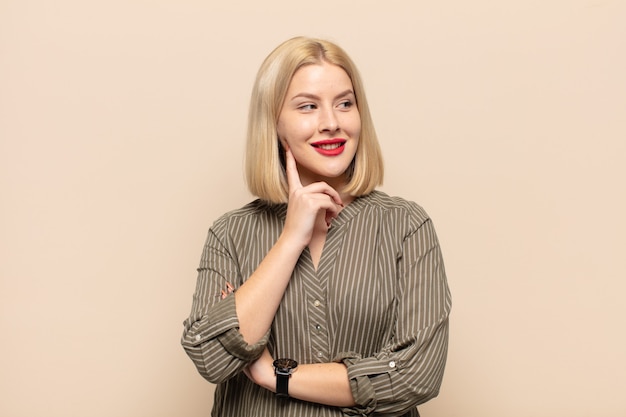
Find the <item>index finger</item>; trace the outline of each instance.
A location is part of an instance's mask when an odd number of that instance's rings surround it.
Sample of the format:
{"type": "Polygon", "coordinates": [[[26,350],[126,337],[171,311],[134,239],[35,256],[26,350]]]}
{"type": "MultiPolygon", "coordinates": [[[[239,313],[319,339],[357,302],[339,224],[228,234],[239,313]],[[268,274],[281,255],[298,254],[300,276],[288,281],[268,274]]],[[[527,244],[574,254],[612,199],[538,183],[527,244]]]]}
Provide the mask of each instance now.
{"type": "Polygon", "coordinates": [[[297,168],[295,159],[289,148],[286,151],[286,174],[289,188],[289,192],[297,189],[302,188],[302,185],[297,168]]]}

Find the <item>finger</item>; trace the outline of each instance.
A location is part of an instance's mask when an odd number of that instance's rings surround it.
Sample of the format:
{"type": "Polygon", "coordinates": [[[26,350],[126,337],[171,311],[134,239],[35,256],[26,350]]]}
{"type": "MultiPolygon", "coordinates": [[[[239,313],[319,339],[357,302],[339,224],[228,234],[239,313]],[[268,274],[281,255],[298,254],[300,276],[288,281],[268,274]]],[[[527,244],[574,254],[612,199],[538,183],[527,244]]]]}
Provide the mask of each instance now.
{"type": "Polygon", "coordinates": [[[330,187],[330,193],[327,193],[334,203],[342,208],[344,207],[344,205],[340,195],[334,188],[330,187]]]}
{"type": "Polygon", "coordinates": [[[331,222],[337,218],[339,214],[339,211],[336,206],[332,205],[334,206],[326,210],[325,215],[325,220],[327,225],[330,226],[331,222]]]}
{"type": "Polygon", "coordinates": [[[286,151],[286,174],[289,188],[290,192],[296,189],[302,188],[302,186],[297,168],[295,159],[289,148],[286,151]]]}
{"type": "MultiPolygon", "coordinates": [[[[330,227],[330,223],[337,218],[341,210],[341,206],[337,204],[333,200],[328,194],[321,192],[314,192],[308,196],[310,202],[316,209],[317,213],[323,212],[325,222],[328,227],[330,227]]],[[[303,189],[304,190],[312,191],[307,186],[303,189]]]]}
{"type": "Polygon", "coordinates": [[[313,192],[327,195],[331,200],[335,204],[343,208],[344,206],[343,202],[339,193],[339,192],[325,182],[319,182],[308,185],[310,186],[306,187],[309,192],[313,192]]]}

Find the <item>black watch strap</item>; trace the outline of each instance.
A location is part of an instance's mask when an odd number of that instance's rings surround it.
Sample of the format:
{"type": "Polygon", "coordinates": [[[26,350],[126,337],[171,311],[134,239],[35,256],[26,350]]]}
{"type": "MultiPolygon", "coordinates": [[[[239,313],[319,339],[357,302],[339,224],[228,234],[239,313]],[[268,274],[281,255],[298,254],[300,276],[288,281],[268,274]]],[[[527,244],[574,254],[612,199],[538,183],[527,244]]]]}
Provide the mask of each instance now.
{"type": "Polygon", "coordinates": [[[291,375],[295,370],[299,364],[295,360],[287,358],[282,358],[274,361],[273,365],[274,367],[276,378],[276,396],[280,398],[289,398],[288,388],[291,375]]]}
{"type": "Polygon", "coordinates": [[[288,391],[288,387],[290,376],[289,374],[276,373],[276,396],[280,398],[288,398],[289,396],[288,391]]]}

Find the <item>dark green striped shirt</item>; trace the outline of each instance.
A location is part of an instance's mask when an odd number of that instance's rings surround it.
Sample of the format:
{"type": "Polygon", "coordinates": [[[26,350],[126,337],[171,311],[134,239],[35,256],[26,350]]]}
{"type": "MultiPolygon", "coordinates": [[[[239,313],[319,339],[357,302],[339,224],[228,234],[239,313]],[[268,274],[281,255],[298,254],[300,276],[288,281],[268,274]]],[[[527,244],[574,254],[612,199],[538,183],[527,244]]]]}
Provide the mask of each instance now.
{"type": "Polygon", "coordinates": [[[223,299],[220,295],[230,284],[236,289],[252,274],[279,237],[285,221],[286,205],[273,205],[257,200],[218,219],[210,229],[201,259],[191,314],[184,324],[182,344],[202,376],[217,385],[212,415],[222,417],[249,417],[373,415],[418,416],[416,406],[437,395],[441,383],[447,352],[448,320],[451,304],[440,248],[431,220],[417,204],[376,191],[367,196],[358,198],[342,210],[330,228],[319,264],[316,271],[307,248],[301,255],[269,332],[258,344],[246,344],[239,332],[233,295],[223,299]],[[346,363],[356,408],[336,408],[292,399],[282,400],[248,380],[242,370],[259,356],[266,344],[274,358],[289,357],[303,364],[339,361],[346,363]]]}

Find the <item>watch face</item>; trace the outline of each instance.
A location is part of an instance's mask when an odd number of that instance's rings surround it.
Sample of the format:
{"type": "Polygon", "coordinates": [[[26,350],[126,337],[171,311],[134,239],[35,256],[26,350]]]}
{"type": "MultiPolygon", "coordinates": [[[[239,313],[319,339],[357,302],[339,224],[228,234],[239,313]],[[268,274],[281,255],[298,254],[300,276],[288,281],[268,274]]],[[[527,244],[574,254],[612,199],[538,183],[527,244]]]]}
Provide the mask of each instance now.
{"type": "Polygon", "coordinates": [[[291,371],[297,367],[297,363],[295,360],[286,358],[283,358],[275,360],[273,364],[276,369],[283,372],[287,372],[291,371]]]}

